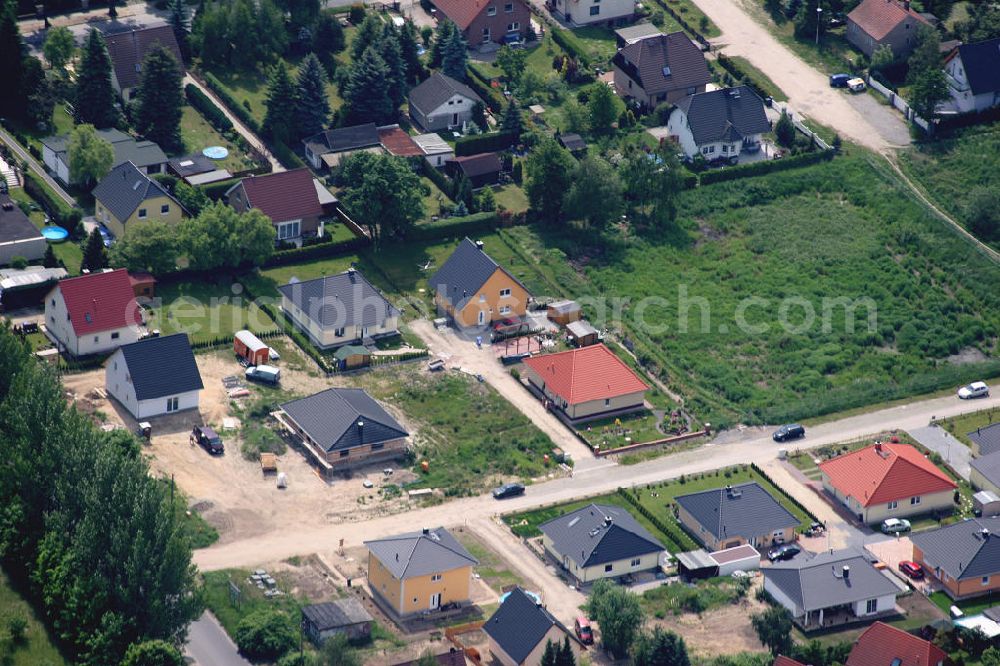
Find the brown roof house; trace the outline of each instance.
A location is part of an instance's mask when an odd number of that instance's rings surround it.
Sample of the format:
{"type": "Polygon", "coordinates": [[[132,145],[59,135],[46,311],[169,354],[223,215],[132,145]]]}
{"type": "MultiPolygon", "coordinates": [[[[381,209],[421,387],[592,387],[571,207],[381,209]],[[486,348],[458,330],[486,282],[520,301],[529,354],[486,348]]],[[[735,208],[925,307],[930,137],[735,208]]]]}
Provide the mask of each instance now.
{"type": "Polygon", "coordinates": [[[475,155],[457,157],[446,164],[446,169],[455,178],[463,176],[469,180],[473,189],[477,189],[499,183],[502,166],[499,157],[496,153],[483,153],[475,155]]]}
{"type": "Polygon", "coordinates": [[[489,48],[493,45],[520,41],[526,37],[530,30],[530,20],[531,14],[526,0],[432,0],[439,19],[446,18],[454,22],[460,29],[471,48],[489,48]]]}
{"type": "Polygon", "coordinates": [[[655,35],[627,45],[616,53],[612,61],[614,69],[614,85],[619,95],[624,98],[630,98],[647,107],[654,107],[663,102],[674,103],[686,96],[705,91],[711,78],[705,58],[699,48],[681,31],[663,35],[655,35]]]}
{"type": "Polygon", "coordinates": [[[143,60],[154,45],[159,44],[168,50],[175,58],[181,71],[184,72],[184,62],[172,28],[168,24],[150,27],[142,27],[125,32],[105,35],[108,52],[113,67],[112,78],[112,85],[126,101],[130,100],[139,84],[142,76],[141,66],[143,60]]]}
{"type": "Polygon", "coordinates": [[[228,204],[241,213],[256,208],[270,218],[275,228],[277,241],[301,242],[302,237],[317,235],[321,228],[320,218],[325,214],[319,191],[322,186],[315,183],[311,172],[306,167],[295,170],[248,177],[243,179],[226,192],[228,204]]]}
{"type": "Polygon", "coordinates": [[[930,22],[919,13],[911,9],[909,0],[864,0],[847,17],[846,39],[870,58],[878,46],[889,45],[895,58],[899,60],[908,57],[916,45],[918,28],[922,25],[931,26],[930,22]]]}

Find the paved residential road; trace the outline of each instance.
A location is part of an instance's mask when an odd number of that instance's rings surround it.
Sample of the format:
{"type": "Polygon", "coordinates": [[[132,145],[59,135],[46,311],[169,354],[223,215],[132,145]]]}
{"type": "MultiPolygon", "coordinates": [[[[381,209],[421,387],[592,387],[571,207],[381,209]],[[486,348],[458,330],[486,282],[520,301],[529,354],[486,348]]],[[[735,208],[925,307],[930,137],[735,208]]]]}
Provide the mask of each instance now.
{"type": "Polygon", "coordinates": [[[184,648],[185,655],[193,660],[197,666],[253,666],[239,654],[237,647],[225,631],[214,615],[207,611],[199,618],[188,626],[188,641],[184,648]]]}
{"type": "Polygon", "coordinates": [[[947,431],[939,426],[933,425],[908,430],[909,434],[918,442],[929,449],[936,452],[963,478],[968,480],[971,473],[970,461],[972,457],[971,450],[947,431]]]}
{"type": "Polygon", "coordinates": [[[4,129],[0,128],[0,140],[8,146],[17,155],[19,159],[28,163],[29,169],[43,179],[56,193],[65,202],[72,207],[76,207],[77,203],[74,197],[69,194],[45,171],[44,167],[15,140],[4,129]]]}

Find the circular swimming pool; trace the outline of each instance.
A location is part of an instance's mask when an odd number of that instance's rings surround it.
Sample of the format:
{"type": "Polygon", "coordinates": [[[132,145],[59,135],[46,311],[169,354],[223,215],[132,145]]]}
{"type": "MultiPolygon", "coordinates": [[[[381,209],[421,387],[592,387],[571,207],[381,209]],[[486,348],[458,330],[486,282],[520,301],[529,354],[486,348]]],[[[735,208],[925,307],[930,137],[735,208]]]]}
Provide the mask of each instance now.
{"type": "Polygon", "coordinates": [[[53,225],[42,228],[41,235],[47,240],[53,242],[61,242],[66,240],[69,235],[68,231],[62,227],[53,225]]]}
{"type": "Polygon", "coordinates": [[[229,153],[228,149],[222,146],[211,146],[202,150],[203,155],[211,159],[216,160],[225,159],[229,153]]]}

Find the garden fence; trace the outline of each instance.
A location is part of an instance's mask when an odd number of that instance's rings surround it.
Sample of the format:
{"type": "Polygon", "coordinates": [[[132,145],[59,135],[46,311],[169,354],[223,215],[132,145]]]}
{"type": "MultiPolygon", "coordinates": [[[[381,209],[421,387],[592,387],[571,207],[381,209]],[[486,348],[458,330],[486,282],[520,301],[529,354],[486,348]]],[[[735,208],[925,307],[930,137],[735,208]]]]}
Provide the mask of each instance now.
{"type": "Polygon", "coordinates": [[[874,90],[885,97],[893,107],[901,112],[907,120],[913,123],[929,134],[933,134],[933,125],[929,122],[920,116],[895,92],[884,85],[875,78],[869,74],[867,77],[867,84],[874,90]]]}

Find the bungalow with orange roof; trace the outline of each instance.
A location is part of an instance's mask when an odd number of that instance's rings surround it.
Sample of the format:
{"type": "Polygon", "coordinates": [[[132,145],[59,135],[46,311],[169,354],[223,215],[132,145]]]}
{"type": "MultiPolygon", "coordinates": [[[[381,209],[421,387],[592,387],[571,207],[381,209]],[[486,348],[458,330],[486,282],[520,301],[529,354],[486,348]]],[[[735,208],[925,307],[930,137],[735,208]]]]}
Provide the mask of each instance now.
{"type": "Polygon", "coordinates": [[[888,518],[902,518],[935,512],[950,512],[953,508],[953,493],[957,487],[956,483],[913,446],[893,443],[876,443],[871,446],[833,458],[819,465],[824,489],[842,503],[861,521],[867,524],[877,524],[888,518]]]}
{"type": "Polygon", "coordinates": [[[883,664],[887,666],[945,666],[952,663],[948,656],[941,648],[926,640],[880,621],[867,628],[858,638],[846,661],[846,666],[877,666],[883,664]]]}
{"type": "Polygon", "coordinates": [[[865,0],[847,15],[846,39],[870,58],[877,48],[884,45],[889,45],[896,60],[906,59],[916,46],[918,29],[922,25],[931,25],[927,18],[911,8],[909,0],[865,0]]]}
{"type": "Polygon", "coordinates": [[[550,401],[555,411],[575,423],[645,410],[645,393],[650,387],[603,343],[568,351],[531,357],[524,360],[524,373],[532,387],[550,401]]]}

